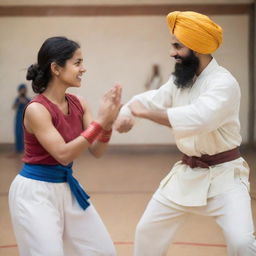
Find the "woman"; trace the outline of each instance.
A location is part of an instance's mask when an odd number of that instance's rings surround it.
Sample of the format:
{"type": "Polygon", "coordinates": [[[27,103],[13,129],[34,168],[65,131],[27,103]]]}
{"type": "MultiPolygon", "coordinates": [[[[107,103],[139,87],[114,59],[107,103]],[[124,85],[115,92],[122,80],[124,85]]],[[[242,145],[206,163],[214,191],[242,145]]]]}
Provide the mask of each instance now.
{"type": "Polygon", "coordinates": [[[40,49],[38,55],[38,63],[30,66],[27,73],[27,79],[32,81],[32,88],[37,95],[27,106],[24,113],[24,130],[25,150],[23,159],[24,165],[20,173],[14,180],[11,186],[9,196],[9,203],[14,230],[21,256],[83,256],[111,256],[116,255],[112,241],[105,227],[89,199],[89,197],[72,175],[72,161],[87,149],[96,157],[100,157],[104,152],[111,135],[112,125],[119,111],[121,95],[121,87],[117,84],[105,94],[100,104],[97,118],[93,121],[89,107],[83,98],[65,92],[68,87],[80,87],[82,74],[86,71],[83,65],[82,53],[79,45],[75,42],[63,37],[54,37],[46,40],[40,49]]]}

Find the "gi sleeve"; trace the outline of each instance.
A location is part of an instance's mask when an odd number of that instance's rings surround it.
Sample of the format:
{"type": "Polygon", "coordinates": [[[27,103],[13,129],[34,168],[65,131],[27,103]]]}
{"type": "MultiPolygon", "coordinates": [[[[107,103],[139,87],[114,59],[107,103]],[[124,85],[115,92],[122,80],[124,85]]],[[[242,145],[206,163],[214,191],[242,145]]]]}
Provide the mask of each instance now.
{"type": "Polygon", "coordinates": [[[175,137],[180,138],[196,135],[202,133],[207,133],[217,129],[224,124],[228,122],[234,118],[234,113],[238,112],[240,101],[240,89],[238,84],[235,79],[231,79],[223,76],[220,79],[220,77],[211,82],[209,87],[196,99],[192,103],[188,105],[171,108],[168,109],[167,112],[170,123],[172,125],[175,137]]]}
{"type": "Polygon", "coordinates": [[[122,107],[120,113],[121,115],[125,115],[132,116],[131,109],[130,111],[129,105],[133,102],[138,100],[139,101],[148,109],[153,110],[164,110],[171,106],[172,104],[172,87],[173,83],[171,77],[167,82],[158,89],[154,90],[152,90],[139,94],[135,96],[127,103],[122,107]]]}

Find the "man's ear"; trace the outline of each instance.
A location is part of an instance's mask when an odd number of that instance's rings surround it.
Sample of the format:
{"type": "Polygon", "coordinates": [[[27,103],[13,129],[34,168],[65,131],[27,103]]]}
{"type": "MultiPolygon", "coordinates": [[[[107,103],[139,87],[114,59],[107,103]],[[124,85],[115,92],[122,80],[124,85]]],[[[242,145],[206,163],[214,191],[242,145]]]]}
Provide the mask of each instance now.
{"type": "Polygon", "coordinates": [[[51,65],[51,71],[52,75],[54,75],[58,77],[60,74],[60,69],[59,65],[58,65],[54,62],[52,62],[51,65]]]}

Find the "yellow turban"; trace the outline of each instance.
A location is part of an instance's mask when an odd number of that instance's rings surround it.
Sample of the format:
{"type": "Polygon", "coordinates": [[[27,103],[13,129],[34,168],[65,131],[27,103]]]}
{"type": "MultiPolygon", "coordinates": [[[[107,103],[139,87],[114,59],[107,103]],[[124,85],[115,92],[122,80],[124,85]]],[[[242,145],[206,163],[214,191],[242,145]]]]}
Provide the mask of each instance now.
{"type": "Polygon", "coordinates": [[[208,16],[202,15],[202,14],[190,11],[182,12],[177,11],[167,14],[167,20],[168,24],[171,33],[175,35],[178,40],[184,45],[194,51],[203,54],[209,54],[215,51],[219,47],[222,42],[222,28],[211,20],[208,16]]]}

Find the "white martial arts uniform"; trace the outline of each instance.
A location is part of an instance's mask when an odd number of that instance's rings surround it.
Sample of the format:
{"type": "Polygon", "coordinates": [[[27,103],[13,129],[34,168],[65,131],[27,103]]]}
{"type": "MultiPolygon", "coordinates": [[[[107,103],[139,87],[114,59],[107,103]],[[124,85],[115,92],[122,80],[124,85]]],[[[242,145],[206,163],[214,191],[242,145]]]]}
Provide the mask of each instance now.
{"type": "MultiPolygon", "coordinates": [[[[242,157],[232,161],[212,166],[208,169],[198,168],[191,168],[180,161],[175,164],[171,171],[161,182],[159,188],[154,195],[137,227],[135,242],[135,256],[163,256],[174,236],[176,229],[183,220],[185,215],[190,212],[215,217],[217,222],[221,227],[225,235],[230,256],[249,256],[256,255],[256,249],[253,236],[253,226],[250,202],[249,191],[249,167],[242,157]]],[[[159,110],[166,110],[173,132],[177,146],[181,152],[189,156],[214,155],[238,147],[241,143],[239,116],[240,94],[240,89],[236,80],[227,70],[219,66],[214,57],[197,78],[192,87],[184,89],[178,89],[173,81],[174,77],[170,77],[169,81],[157,90],[149,91],[136,96],[122,108],[121,115],[131,115],[128,105],[133,101],[138,100],[148,109],[159,110]]]]}
{"type": "Polygon", "coordinates": [[[36,180],[17,175],[11,186],[9,196],[9,205],[15,234],[19,249],[20,256],[115,256],[116,254],[113,243],[101,219],[92,204],[84,211],[73,196],[68,183],[53,183],[36,180]]]}

